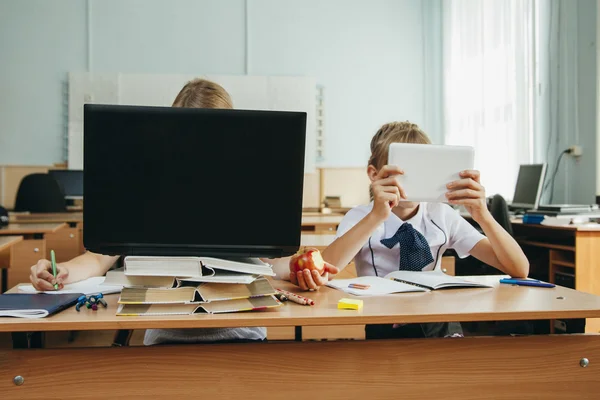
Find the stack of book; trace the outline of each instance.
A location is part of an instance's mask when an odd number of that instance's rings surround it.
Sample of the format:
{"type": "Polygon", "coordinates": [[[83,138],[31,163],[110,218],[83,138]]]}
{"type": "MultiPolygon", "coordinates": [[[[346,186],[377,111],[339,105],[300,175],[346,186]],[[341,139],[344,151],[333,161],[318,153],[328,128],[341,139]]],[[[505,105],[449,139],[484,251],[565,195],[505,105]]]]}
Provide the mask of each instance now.
{"type": "Polygon", "coordinates": [[[123,286],[116,315],[125,316],[188,315],[198,313],[214,314],[257,310],[282,306],[281,302],[275,297],[276,291],[265,276],[274,276],[271,266],[260,262],[243,262],[204,257],[126,257],[124,269],[108,272],[104,284],[123,286]]]}

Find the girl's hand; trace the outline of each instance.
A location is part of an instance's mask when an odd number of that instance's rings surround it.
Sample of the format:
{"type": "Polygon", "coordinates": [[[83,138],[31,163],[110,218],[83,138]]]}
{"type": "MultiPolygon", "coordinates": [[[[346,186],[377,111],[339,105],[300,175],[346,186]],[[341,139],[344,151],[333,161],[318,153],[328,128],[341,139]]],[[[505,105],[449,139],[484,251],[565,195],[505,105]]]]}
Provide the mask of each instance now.
{"type": "Polygon", "coordinates": [[[325,267],[323,273],[319,275],[318,271],[305,269],[301,271],[295,272],[290,267],[290,281],[304,290],[317,290],[329,281],[329,274],[337,274],[340,269],[329,263],[325,262],[325,267]]]}
{"type": "Polygon", "coordinates": [[[52,266],[50,261],[42,259],[35,265],[31,267],[30,279],[34,288],[39,291],[54,291],[54,283],[58,284],[58,290],[61,290],[64,286],[63,282],[65,281],[69,274],[68,269],[57,264],[57,275],[55,279],[52,273],[52,266]]]}
{"type": "Polygon", "coordinates": [[[452,182],[447,185],[448,191],[446,196],[450,204],[463,205],[473,218],[478,223],[491,216],[486,203],[486,196],[484,187],[480,183],[480,172],[476,170],[467,170],[460,172],[461,179],[452,182]]]}
{"type": "Polygon", "coordinates": [[[378,220],[385,221],[389,216],[393,207],[397,206],[401,200],[407,198],[406,194],[404,190],[397,180],[395,175],[402,175],[404,174],[403,170],[396,166],[390,165],[385,165],[378,173],[371,185],[373,196],[374,205],[371,213],[376,216],[378,220]]]}

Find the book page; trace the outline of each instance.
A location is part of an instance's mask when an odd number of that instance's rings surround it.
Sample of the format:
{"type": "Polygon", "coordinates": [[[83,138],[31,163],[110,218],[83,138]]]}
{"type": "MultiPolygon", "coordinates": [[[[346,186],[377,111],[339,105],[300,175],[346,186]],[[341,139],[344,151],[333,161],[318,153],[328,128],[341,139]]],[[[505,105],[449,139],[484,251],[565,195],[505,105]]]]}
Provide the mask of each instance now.
{"type": "Polygon", "coordinates": [[[467,281],[463,279],[447,275],[441,272],[435,271],[417,272],[419,271],[396,271],[386,275],[386,278],[409,282],[415,284],[429,288],[433,290],[438,289],[454,287],[486,287],[486,285],[467,281]]]}
{"type": "Polygon", "coordinates": [[[358,296],[366,296],[385,295],[395,293],[420,292],[426,292],[426,289],[384,278],[372,276],[364,276],[350,279],[334,279],[328,282],[327,286],[340,290],[344,292],[358,296]],[[347,287],[353,283],[371,286],[367,289],[355,289],[347,287]]]}
{"type": "Polygon", "coordinates": [[[119,293],[122,289],[122,285],[115,284],[115,285],[104,285],[105,277],[93,277],[88,279],[70,284],[64,285],[64,288],[60,290],[46,291],[41,292],[36,290],[31,284],[21,285],[18,288],[19,292],[28,293],[64,294],[82,293],[86,295],[90,295],[102,293],[103,294],[119,293]]]}

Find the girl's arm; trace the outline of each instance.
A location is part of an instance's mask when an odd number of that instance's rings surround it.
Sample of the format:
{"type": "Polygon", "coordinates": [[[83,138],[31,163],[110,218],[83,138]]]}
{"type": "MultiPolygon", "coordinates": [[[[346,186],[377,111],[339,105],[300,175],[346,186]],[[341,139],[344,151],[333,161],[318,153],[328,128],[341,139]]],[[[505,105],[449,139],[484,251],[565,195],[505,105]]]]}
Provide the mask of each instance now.
{"type": "Polygon", "coordinates": [[[66,262],[57,264],[57,275],[56,280],[53,276],[51,262],[47,260],[39,260],[37,264],[31,267],[31,272],[30,279],[33,285],[37,290],[46,291],[54,290],[54,283],[58,284],[60,290],[66,284],[83,280],[91,277],[104,275],[114,264],[118,260],[119,256],[109,256],[93,253],[89,251],[66,262]]]}
{"type": "MultiPolygon", "coordinates": [[[[367,241],[377,227],[383,223],[390,215],[393,208],[397,206],[402,198],[406,198],[403,188],[399,184],[395,176],[404,174],[400,167],[388,165],[380,169],[372,179],[371,187],[373,195],[373,208],[370,213],[361,220],[353,227],[327,247],[323,252],[323,258],[327,261],[341,269],[345,268],[353,259],[367,241]]],[[[375,168],[370,165],[369,168],[375,168]]]]}
{"type": "Polygon", "coordinates": [[[529,263],[524,253],[518,244],[494,219],[487,208],[484,189],[480,183],[480,172],[470,170],[461,172],[461,179],[448,184],[449,191],[446,195],[451,204],[464,205],[473,218],[481,227],[487,237],[476,244],[469,253],[481,261],[496,268],[513,277],[525,278],[529,273],[529,263]]]}

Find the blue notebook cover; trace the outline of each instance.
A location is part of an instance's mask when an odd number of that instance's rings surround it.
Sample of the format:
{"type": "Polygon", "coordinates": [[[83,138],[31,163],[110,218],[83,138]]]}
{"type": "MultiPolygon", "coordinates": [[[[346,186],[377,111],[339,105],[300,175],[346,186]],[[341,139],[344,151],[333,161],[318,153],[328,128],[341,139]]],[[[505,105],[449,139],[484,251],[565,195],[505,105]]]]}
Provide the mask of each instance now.
{"type": "Polygon", "coordinates": [[[76,304],[78,299],[82,294],[78,293],[64,294],[14,294],[4,294],[0,295],[0,317],[40,318],[51,315],[76,304]]]}

